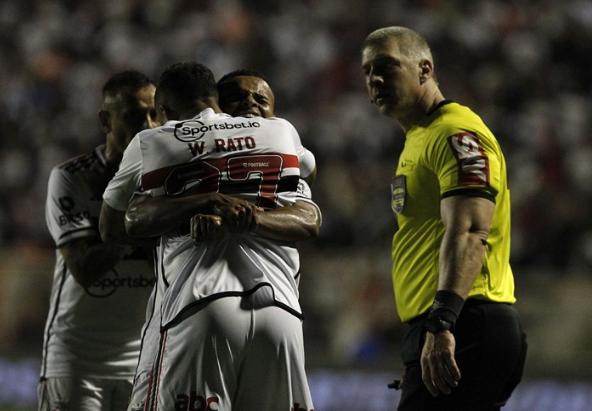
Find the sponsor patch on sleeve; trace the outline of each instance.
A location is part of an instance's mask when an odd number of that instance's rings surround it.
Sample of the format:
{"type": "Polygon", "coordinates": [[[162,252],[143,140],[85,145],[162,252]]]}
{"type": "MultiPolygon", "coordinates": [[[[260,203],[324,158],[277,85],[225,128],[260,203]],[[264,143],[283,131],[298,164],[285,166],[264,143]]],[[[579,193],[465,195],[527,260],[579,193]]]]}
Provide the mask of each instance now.
{"type": "Polygon", "coordinates": [[[463,132],[451,136],[447,139],[458,164],[458,185],[477,186],[488,186],[490,181],[490,175],[489,160],[483,149],[477,136],[467,132],[463,132]]]}
{"type": "Polygon", "coordinates": [[[391,185],[391,196],[392,194],[391,203],[391,207],[395,214],[399,214],[404,210],[406,194],[406,177],[403,175],[397,175],[392,178],[391,185]]]}

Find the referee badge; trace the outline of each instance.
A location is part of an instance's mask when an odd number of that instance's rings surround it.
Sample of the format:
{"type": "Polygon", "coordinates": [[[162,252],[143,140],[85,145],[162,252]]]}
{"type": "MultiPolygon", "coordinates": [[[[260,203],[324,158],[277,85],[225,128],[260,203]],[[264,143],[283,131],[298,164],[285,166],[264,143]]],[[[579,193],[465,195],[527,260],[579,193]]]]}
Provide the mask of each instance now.
{"type": "Polygon", "coordinates": [[[406,177],[403,175],[399,175],[392,178],[391,187],[391,192],[392,196],[391,203],[392,210],[397,214],[401,213],[404,209],[406,193],[406,177]]]}

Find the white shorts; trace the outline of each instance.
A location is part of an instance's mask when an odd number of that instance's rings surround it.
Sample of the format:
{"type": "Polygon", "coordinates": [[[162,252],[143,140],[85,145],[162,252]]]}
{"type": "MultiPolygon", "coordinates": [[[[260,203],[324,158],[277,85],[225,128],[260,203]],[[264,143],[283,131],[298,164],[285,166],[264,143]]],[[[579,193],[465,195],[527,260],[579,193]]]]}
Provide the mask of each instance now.
{"type": "Polygon", "coordinates": [[[38,411],[126,411],[132,387],[132,380],[91,378],[57,377],[50,377],[40,382],[38,386],[38,411]]]}
{"type": "Polygon", "coordinates": [[[135,376],[132,390],[127,411],[142,411],[145,409],[145,405],[148,401],[148,394],[150,389],[151,377],[151,372],[144,371],[139,373],[135,376]]]}
{"type": "Polygon", "coordinates": [[[276,306],[253,308],[250,297],[223,297],[211,302],[179,323],[162,333],[159,356],[155,371],[153,398],[157,398],[157,404],[151,404],[152,411],[186,410],[257,411],[312,411],[313,407],[304,367],[304,357],[302,323],[300,319],[276,306]]]}

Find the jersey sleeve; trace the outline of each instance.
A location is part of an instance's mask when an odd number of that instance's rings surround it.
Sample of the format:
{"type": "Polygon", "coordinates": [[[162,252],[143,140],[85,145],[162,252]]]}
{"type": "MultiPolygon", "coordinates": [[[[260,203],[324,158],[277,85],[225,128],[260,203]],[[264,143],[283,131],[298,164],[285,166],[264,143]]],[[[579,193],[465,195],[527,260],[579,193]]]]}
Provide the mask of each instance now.
{"type": "Polygon", "coordinates": [[[296,129],[290,122],[286,121],[294,143],[296,151],[299,160],[300,178],[308,178],[313,172],[316,168],[316,160],[314,154],[309,150],[303,146],[299,135],[296,129]]]}
{"type": "MultiPolygon", "coordinates": [[[[308,157],[307,150],[312,156],[312,153],[305,148],[302,144],[299,134],[294,126],[288,121],[284,119],[276,118],[281,121],[285,124],[292,139],[296,153],[301,164],[303,160],[307,155],[308,157]]],[[[314,163],[314,156],[311,157],[314,163]]],[[[310,161],[310,157],[306,160],[310,161]]]]}
{"type": "Polygon", "coordinates": [[[501,183],[500,178],[502,161],[501,152],[496,142],[492,137],[472,131],[457,131],[437,139],[432,148],[428,161],[429,165],[437,176],[440,187],[440,194],[442,198],[460,194],[484,197],[494,202],[501,183]]]}
{"type": "Polygon", "coordinates": [[[294,202],[302,201],[312,205],[317,209],[320,217],[320,223],[322,226],[322,213],[319,206],[312,200],[312,192],[310,187],[308,183],[304,179],[300,179],[298,185],[297,190],[294,197],[294,202]]]}
{"type": "Polygon", "coordinates": [[[60,247],[74,240],[82,238],[99,238],[96,218],[92,217],[88,202],[84,197],[84,191],[73,179],[71,174],[60,168],[56,167],[51,171],[49,179],[45,210],[47,227],[57,247],[60,247]]]}
{"type": "Polygon", "coordinates": [[[142,160],[139,137],[137,134],[132,140],[124,152],[122,160],[119,169],[113,178],[109,183],[103,195],[103,200],[111,207],[120,211],[126,211],[129,202],[135,193],[139,192],[141,184],[142,160]]]}
{"type": "Polygon", "coordinates": [[[312,174],[316,167],[316,160],[314,154],[309,150],[303,147],[303,151],[301,156],[299,157],[300,167],[300,176],[303,178],[307,178],[312,174]]]}

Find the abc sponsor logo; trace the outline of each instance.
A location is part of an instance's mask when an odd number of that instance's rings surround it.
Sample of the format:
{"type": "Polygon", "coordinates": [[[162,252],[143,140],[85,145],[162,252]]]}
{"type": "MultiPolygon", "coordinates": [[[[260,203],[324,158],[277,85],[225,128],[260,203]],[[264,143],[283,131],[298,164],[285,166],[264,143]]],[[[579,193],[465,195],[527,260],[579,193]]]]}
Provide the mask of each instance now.
{"type": "Polygon", "coordinates": [[[215,396],[205,397],[197,394],[196,391],[191,391],[189,395],[185,394],[178,394],[176,398],[174,411],[212,411],[219,410],[219,399],[215,396]]]}
{"type": "Polygon", "coordinates": [[[94,281],[90,286],[85,288],[86,291],[90,296],[98,298],[105,298],[114,294],[118,289],[127,288],[129,289],[134,288],[143,288],[152,287],[155,282],[154,278],[142,276],[141,274],[135,275],[121,276],[113,271],[114,276],[100,278],[94,281]]]}

